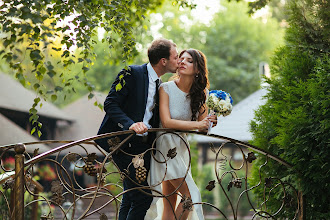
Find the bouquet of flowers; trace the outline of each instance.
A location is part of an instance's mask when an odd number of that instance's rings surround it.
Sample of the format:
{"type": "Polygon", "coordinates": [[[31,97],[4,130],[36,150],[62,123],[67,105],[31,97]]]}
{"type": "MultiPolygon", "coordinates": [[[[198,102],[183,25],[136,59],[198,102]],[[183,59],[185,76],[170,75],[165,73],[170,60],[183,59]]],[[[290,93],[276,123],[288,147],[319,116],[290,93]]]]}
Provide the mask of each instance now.
{"type": "MultiPolygon", "coordinates": [[[[207,107],[210,109],[210,115],[212,115],[214,114],[218,116],[223,115],[221,116],[226,116],[230,114],[232,110],[232,106],[233,100],[230,94],[225,92],[221,90],[212,90],[209,92],[209,96],[206,102],[207,107]]],[[[208,128],[208,133],[209,133],[213,123],[210,123],[209,130],[208,128]]]]}

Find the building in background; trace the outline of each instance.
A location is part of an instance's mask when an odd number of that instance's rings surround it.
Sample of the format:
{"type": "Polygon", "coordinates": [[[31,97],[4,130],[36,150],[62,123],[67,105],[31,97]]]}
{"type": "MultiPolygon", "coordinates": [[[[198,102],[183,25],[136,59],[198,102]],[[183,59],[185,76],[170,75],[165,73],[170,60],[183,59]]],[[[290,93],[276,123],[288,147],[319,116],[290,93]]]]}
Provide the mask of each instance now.
{"type": "MultiPolygon", "coordinates": [[[[29,110],[32,106],[37,95],[33,92],[23,87],[18,81],[14,79],[10,76],[6,74],[0,73],[0,113],[9,120],[30,134],[31,130],[31,124],[29,121],[30,113],[29,115],[29,110]]],[[[42,135],[40,138],[42,140],[51,140],[55,138],[56,131],[60,123],[68,124],[72,123],[74,119],[68,113],[63,111],[52,104],[44,101],[42,107],[35,107],[38,111],[39,119],[38,119],[43,125],[41,129],[42,135]]],[[[2,143],[5,144],[13,144],[11,143],[2,143]]],[[[19,141],[24,143],[24,140],[19,141]]],[[[37,137],[37,134],[34,135],[37,137]]]]}
{"type": "MultiPolygon", "coordinates": [[[[240,102],[233,106],[233,109],[231,114],[225,117],[220,116],[218,119],[218,124],[212,129],[210,133],[222,136],[241,141],[247,143],[252,139],[252,135],[249,129],[249,125],[250,121],[254,119],[254,111],[258,109],[258,107],[264,104],[266,100],[262,98],[267,94],[267,90],[263,88],[253,93],[246,98],[240,102]]],[[[197,142],[199,149],[201,161],[199,161],[203,164],[214,161],[215,154],[211,151],[210,145],[212,144],[215,148],[220,147],[223,142],[221,139],[205,136],[197,135],[192,139],[197,142]]],[[[231,143],[225,145],[225,150],[230,150],[230,154],[234,160],[242,160],[242,154],[240,150],[231,143]]]]}

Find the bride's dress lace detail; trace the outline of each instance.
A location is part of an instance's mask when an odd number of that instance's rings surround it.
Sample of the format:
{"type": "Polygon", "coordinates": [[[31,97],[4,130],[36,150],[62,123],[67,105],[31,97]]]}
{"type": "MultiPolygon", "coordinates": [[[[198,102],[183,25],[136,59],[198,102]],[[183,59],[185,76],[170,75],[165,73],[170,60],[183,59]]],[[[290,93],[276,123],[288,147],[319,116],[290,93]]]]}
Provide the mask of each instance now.
{"type": "MultiPolygon", "coordinates": [[[[185,143],[189,144],[185,133],[180,133],[184,140],[182,140],[177,134],[168,134],[162,135],[159,133],[160,136],[157,141],[156,145],[158,150],[155,155],[155,159],[151,158],[151,164],[148,179],[150,185],[155,190],[162,192],[161,185],[162,181],[186,177],[186,181],[192,198],[191,197],[193,203],[201,203],[201,196],[199,190],[194,181],[191,175],[189,160],[189,152],[185,143]],[[176,148],[177,155],[171,160],[167,155],[169,150],[174,148],[176,148]],[[167,163],[163,162],[167,159],[167,163]]],[[[192,115],[190,107],[190,98],[186,96],[189,94],[184,92],[179,89],[174,81],[171,81],[160,85],[169,96],[169,106],[171,118],[181,120],[190,121],[192,115]]],[[[161,219],[163,206],[162,199],[155,197],[151,206],[147,213],[145,220],[157,219],[161,219]]],[[[195,219],[199,220],[203,219],[202,205],[198,204],[193,206],[193,210],[188,219],[195,219]]],[[[153,191],[153,195],[160,196],[160,194],[153,191]]],[[[180,202],[181,198],[177,200],[180,202]]]]}
{"type": "Polygon", "coordinates": [[[191,114],[190,102],[190,98],[186,96],[189,94],[184,92],[179,89],[174,81],[169,81],[171,82],[163,83],[159,87],[163,87],[164,91],[169,95],[169,107],[171,118],[174,119],[189,121],[191,120],[192,112],[191,114]]]}

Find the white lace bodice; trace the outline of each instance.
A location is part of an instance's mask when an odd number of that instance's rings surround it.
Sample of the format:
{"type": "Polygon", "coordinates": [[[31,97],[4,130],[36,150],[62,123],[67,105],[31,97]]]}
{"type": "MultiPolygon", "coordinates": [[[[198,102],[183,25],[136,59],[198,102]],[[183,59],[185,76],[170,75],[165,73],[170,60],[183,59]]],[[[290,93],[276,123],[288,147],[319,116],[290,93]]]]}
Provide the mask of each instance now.
{"type": "Polygon", "coordinates": [[[191,98],[187,97],[188,93],[186,93],[179,89],[174,81],[168,81],[170,82],[162,83],[159,87],[163,87],[164,91],[168,94],[169,98],[169,107],[171,118],[174,119],[181,120],[190,121],[191,119],[192,114],[190,104],[190,99],[191,98]]]}

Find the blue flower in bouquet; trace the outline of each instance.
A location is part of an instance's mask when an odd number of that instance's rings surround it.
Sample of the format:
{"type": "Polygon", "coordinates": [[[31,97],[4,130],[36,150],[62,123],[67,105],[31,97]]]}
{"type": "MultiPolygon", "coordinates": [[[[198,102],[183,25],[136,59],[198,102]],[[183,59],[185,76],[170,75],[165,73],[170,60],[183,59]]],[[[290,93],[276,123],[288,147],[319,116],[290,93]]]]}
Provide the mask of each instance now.
{"type": "Polygon", "coordinates": [[[221,90],[212,90],[208,93],[210,94],[208,95],[215,94],[215,96],[219,99],[226,100],[226,97],[229,97],[231,105],[233,102],[233,100],[230,94],[221,90]]]}
{"type": "Polygon", "coordinates": [[[230,114],[232,110],[232,106],[233,100],[230,94],[221,90],[212,90],[209,92],[209,96],[206,102],[207,105],[210,110],[214,112],[217,116],[224,115],[222,116],[226,116],[230,114]]]}

